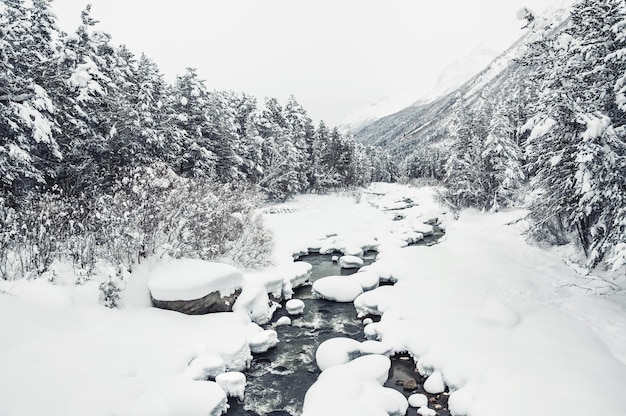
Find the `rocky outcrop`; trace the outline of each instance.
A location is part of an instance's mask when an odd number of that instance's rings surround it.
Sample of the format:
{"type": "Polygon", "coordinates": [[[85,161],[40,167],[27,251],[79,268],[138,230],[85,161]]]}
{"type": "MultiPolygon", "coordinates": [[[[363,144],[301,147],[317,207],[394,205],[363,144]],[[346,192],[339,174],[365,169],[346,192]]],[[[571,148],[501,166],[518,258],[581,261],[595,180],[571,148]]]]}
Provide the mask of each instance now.
{"type": "Polygon", "coordinates": [[[199,299],[189,300],[180,300],[168,301],[158,300],[152,297],[152,305],[161,309],[171,310],[191,315],[198,315],[219,312],[230,312],[235,301],[241,292],[241,289],[237,289],[233,294],[222,297],[218,291],[209,293],[209,294],[199,299]]]}

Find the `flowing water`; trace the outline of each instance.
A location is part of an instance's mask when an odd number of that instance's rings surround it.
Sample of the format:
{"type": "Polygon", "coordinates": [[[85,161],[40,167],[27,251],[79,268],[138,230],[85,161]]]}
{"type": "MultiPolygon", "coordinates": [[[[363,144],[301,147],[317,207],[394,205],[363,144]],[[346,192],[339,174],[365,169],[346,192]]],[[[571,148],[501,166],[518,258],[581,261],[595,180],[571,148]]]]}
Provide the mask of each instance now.
{"type": "MultiPolygon", "coordinates": [[[[297,289],[293,297],[302,300],[305,304],[304,314],[291,317],[293,325],[276,327],[280,343],[265,353],[255,355],[249,370],[246,371],[247,383],[244,402],[234,399],[229,400],[230,408],[226,416],[249,415],[247,416],[297,416],[301,414],[305,395],[310,386],[315,382],[320,372],[315,361],[315,354],[318,346],[326,340],[336,337],[348,337],[361,341],[365,340],[362,321],[356,318],[356,311],[352,303],[338,303],[316,298],[312,295],[310,286],[305,286],[297,289]]],[[[392,357],[392,365],[386,386],[397,389],[408,396],[400,382],[410,377],[415,378],[421,385],[423,381],[415,371],[413,361],[404,356],[392,357]]],[[[314,254],[301,257],[300,260],[312,264],[311,283],[324,276],[355,273],[358,269],[342,269],[331,260],[331,255],[314,254]]],[[[439,404],[443,408],[437,412],[441,416],[447,416],[447,395],[441,395],[432,398],[432,405],[439,404]]],[[[438,233],[419,242],[425,245],[433,245],[442,234],[438,233]]],[[[364,257],[365,264],[369,264],[375,260],[375,252],[369,252],[364,257]]],[[[273,321],[288,315],[284,307],[275,313],[273,321]]],[[[408,416],[416,415],[416,409],[409,409],[408,416]]]]}

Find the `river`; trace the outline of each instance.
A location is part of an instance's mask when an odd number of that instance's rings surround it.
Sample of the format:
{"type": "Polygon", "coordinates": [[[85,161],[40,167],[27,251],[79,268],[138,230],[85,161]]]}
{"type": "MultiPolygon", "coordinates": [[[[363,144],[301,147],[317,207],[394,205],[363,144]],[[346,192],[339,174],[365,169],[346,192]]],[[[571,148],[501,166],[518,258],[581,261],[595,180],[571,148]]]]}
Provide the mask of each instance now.
{"type": "MultiPolygon", "coordinates": [[[[250,367],[246,372],[247,384],[244,402],[231,398],[228,416],[297,416],[301,414],[305,395],[320,373],[315,361],[315,353],[319,345],[326,340],[336,337],[348,337],[361,341],[365,340],[362,321],[357,319],[355,309],[352,303],[341,303],[315,298],[311,292],[311,285],[297,288],[293,297],[302,300],[305,304],[304,314],[292,317],[292,325],[276,327],[280,342],[266,353],[255,355],[250,367]]],[[[392,366],[386,386],[399,390],[408,397],[411,392],[405,391],[400,382],[410,377],[416,378],[421,386],[423,379],[414,371],[415,367],[410,357],[398,355],[392,358],[392,366]]],[[[320,278],[331,275],[346,275],[355,273],[358,269],[341,269],[332,259],[331,255],[312,254],[300,257],[299,261],[306,261],[312,265],[311,283],[320,278]]],[[[447,395],[432,396],[432,406],[438,405],[443,408],[437,411],[440,416],[447,416],[447,395]]],[[[433,236],[424,239],[420,244],[433,245],[442,234],[438,232],[433,236]]],[[[365,264],[371,264],[375,259],[376,252],[368,252],[363,256],[365,264]]],[[[284,307],[275,313],[273,321],[288,315],[284,307]]],[[[410,408],[406,415],[416,415],[416,409],[410,408]]],[[[424,393],[421,389],[415,391],[424,393]]]]}

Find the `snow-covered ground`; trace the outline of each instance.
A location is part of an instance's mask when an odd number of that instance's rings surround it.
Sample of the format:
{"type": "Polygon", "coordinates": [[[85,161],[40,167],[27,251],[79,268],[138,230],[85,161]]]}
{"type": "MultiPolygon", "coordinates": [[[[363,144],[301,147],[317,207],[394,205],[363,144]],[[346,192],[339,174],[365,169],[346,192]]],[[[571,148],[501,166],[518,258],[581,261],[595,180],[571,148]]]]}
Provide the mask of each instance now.
{"type": "MultiPolygon", "coordinates": [[[[614,289],[624,280],[605,280],[597,276],[580,274],[570,261],[575,252],[569,248],[547,249],[528,244],[523,235],[525,213],[519,210],[487,215],[471,210],[463,212],[456,221],[433,203],[431,190],[378,184],[365,195],[378,207],[399,208],[392,204],[410,198],[417,205],[404,210],[374,211],[364,197],[360,203],[348,198],[338,198],[330,205],[327,197],[305,196],[291,203],[291,213],[268,218],[284,253],[301,250],[322,234],[335,234],[336,247],[352,244],[368,245],[378,240],[382,251],[368,271],[398,282],[393,287],[385,286],[366,292],[354,301],[360,313],[382,314],[381,322],[368,325],[365,330],[369,337],[391,345],[396,352],[410,351],[422,373],[431,374],[429,389],[443,381],[451,389],[450,408],[453,413],[477,416],[504,415],[585,415],[589,414],[626,415],[626,398],[620,392],[626,385],[626,293],[614,289]],[[414,220],[437,216],[448,231],[443,242],[431,247],[421,246],[398,248],[397,237],[406,235],[407,228],[416,229],[414,220]],[[405,218],[399,221],[390,221],[390,213],[401,213],[405,218]]],[[[334,382],[332,377],[321,377],[305,401],[305,416],[328,414],[328,406],[316,407],[325,395],[342,388],[339,374],[334,382]]],[[[345,389],[355,408],[368,387],[359,394],[345,389]]],[[[337,348],[338,365],[350,360],[344,349],[337,348]]],[[[384,407],[368,406],[370,414],[383,414],[384,407]]]]}
{"type": "MultiPolygon", "coordinates": [[[[465,210],[457,221],[434,202],[434,190],[377,183],[363,192],[340,195],[303,195],[286,204],[265,209],[267,224],[274,232],[276,241],[275,268],[243,275],[242,292],[233,313],[191,316],[149,307],[148,276],[164,269],[167,263],[147,263],[138,268],[122,295],[122,308],[113,311],[98,304],[98,284],[89,282],[78,287],[61,275],[52,284],[48,280],[0,282],[0,415],[218,415],[225,411],[227,395],[242,397],[247,380],[242,375],[254,352],[273,347],[277,332],[260,327],[272,314],[270,296],[291,298],[293,287],[306,280],[310,265],[292,262],[294,252],[341,250],[345,255],[358,254],[358,249],[377,248],[379,256],[360,279],[353,277],[365,291],[353,301],[361,313],[382,314],[382,321],[365,326],[369,340],[326,342],[317,355],[324,371],[307,395],[303,410],[306,416],[355,413],[377,415],[404,414],[407,399],[382,387],[391,352],[409,351],[421,371],[430,375],[427,390],[440,390],[444,383],[451,389],[450,407],[453,412],[475,416],[508,415],[626,415],[626,309],[626,293],[615,290],[617,282],[579,274],[567,258],[573,251],[540,248],[527,243],[523,236],[522,210],[487,215],[465,210]],[[434,217],[447,229],[442,243],[431,247],[404,247],[431,232],[434,217]],[[395,286],[378,286],[370,281],[373,273],[383,280],[396,280],[395,286]],[[205,380],[220,375],[218,382],[205,380]]],[[[348,287],[322,287],[327,297],[343,299],[348,287]]],[[[423,398],[417,397],[409,403],[423,404],[423,398]]],[[[431,414],[424,406],[419,414],[431,414]]]]}

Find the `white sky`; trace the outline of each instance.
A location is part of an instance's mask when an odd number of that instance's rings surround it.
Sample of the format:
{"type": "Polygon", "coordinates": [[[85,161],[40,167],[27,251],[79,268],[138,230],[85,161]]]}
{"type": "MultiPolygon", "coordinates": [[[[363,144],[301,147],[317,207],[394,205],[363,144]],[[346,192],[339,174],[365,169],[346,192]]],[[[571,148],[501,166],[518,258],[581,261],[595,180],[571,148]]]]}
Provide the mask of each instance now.
{"type": "MultiPolygon", "coordinates": [[[[260,98],[271,96],[284,100],[292,93],[316,122],[322,118],[330,125],[339,124],[354,110],[366,107],[385,98],[409,95],[407,105],[432,88],[442,70],[461,57],[466,56],[487,39],[491,48],[503,50],[511,40],[511,32],[521,35],[521,23],[514,18],[517,10],[526,5],[538,11],[557,0],[179,0],[172,1],[137,0],[91,0],[93,17],[100,22],[99,28],[111,34],[115,44],[125,44],[138,55],[143,52],[155,60],[170,81],[187,67],[195,67],[209,89],[228,89],[249,93],[260,98]]],[[[59,26],[67,32],[73,32],[80,22],[80,12],[89,0],[53,0],[52,8],[59,18],[59,26]]]]}

